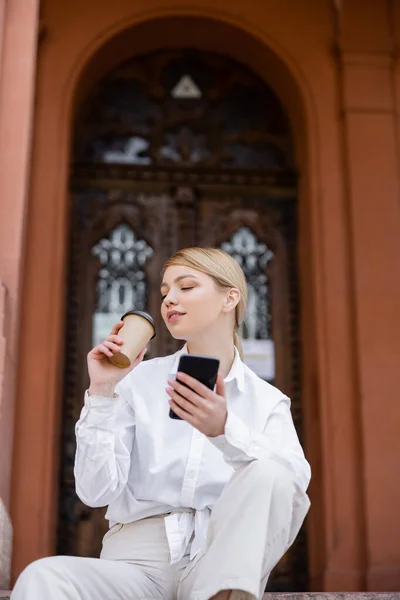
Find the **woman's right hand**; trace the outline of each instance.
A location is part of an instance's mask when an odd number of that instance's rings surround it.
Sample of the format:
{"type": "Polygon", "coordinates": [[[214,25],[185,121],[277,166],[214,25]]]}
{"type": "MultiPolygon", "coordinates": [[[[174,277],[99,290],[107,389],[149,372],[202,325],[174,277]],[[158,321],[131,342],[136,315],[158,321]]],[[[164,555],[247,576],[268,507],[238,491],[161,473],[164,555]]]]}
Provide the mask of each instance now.
{"type": "Polygon", "coordinates": [[[120,351],[120,347],[123,343],[123,339],[117,334],[123,325],[123,321],[120,321],[113,326],[109,336],[103,342],[92,349],[87,356],[88,371],[90,380],[89,394],[99,395],[109,397],[113,397],[116,384],[132,371],[143,359],[148,349],[144,348],[137,358],[129,367],[122,369],[112,364],[107,358],[120,351]]]}

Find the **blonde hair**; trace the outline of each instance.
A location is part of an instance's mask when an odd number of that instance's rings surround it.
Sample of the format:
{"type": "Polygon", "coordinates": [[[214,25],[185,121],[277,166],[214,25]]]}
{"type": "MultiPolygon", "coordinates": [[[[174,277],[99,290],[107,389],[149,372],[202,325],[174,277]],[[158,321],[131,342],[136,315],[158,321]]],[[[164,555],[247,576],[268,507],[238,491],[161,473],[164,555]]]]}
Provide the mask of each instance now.
{"type": "Polygon", "coordinates": [[[191,268],[209,275],[220,288],[235,288],[239,290],[240,294],[240,300],[235,309],[235,324],[233,334],[233,340],[234,344],[238,349],[241,357],[243,358],[243,353],[242,346],[239,335],[239,328],[244,318],[246,312],[248,295],[246,279],[243,271],[239,264],[227,253],[222,250],[215,248],[190,247],[179,251],[169,258],[163,266],[162,275],[169,266],[185,266],[191,268]]]}

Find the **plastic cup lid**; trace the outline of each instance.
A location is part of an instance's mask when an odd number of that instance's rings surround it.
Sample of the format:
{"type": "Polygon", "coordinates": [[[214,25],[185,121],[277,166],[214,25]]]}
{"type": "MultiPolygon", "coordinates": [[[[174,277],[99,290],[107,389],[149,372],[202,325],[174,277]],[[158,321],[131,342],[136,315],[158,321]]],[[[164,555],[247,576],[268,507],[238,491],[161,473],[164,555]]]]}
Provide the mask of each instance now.
{"type": "Polygon", "coordinates": [[[126,316],[131,315],[137,315],[142,317],[149,321],[151,325],[152,325],[154,330],[154,334],[151,339],[153,339],[156,335],[156,330],[154,321],[152,317],[147,313],[143,311],[137,310],[133,310],[126,312],[121,318],[122,321],[126,316]]]}

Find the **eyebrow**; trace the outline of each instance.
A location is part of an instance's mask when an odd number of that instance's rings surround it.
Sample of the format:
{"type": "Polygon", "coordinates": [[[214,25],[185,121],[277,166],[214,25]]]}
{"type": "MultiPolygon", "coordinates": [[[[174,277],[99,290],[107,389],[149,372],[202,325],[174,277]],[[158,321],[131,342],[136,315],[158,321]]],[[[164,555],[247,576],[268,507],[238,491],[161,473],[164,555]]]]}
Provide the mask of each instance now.
{"type": "MultiPolygon", "coordinates": [[[[185,274],[178,277],[174,280],[174,283],[176,283],[186,278],[190,278],[199,279],[194,275],[189,274],[185,274]]],[[[165,288],[163,287],[168,287],[168,284],[165,282],[163,282],[160,287],[160,289],[165,288]]]]}

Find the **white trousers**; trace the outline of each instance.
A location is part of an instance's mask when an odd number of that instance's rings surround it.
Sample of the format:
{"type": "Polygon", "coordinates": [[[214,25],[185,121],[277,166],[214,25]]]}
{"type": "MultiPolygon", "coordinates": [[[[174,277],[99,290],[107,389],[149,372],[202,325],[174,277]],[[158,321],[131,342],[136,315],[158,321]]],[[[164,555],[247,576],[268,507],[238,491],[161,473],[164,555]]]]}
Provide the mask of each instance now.
{"type": "Polygon", "coordinates": [[[62,556],[44,558],[30,564],[19,576],[10,600],[208,600],[222,590],[236,590],[231,596],[232,600],[254,600],[262,597],[269,574],[292,542],[309,507],[307,494],[299,494],[290,471],[272,458],[254,461],[236,471],[212,510],[206,553],[193,566],[187,555],[178,565],[171,565],[163,516],[152,517],[114,528],[105,535],[100,559],[62,556]],[[293,511],[297,513],[295,531],[293,531],[293,511]]]}

